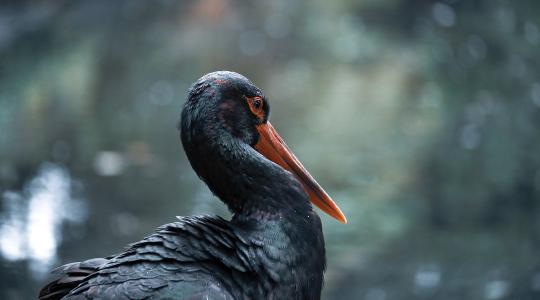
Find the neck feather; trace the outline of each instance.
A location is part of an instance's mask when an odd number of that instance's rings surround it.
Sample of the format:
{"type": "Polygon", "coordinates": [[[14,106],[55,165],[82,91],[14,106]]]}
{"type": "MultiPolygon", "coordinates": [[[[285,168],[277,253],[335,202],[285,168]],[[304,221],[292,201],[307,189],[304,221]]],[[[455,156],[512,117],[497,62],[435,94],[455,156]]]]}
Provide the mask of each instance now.
{"type": "Polygon", "coordinates": [[[277,295],[291,295],[285,298],[298,298],[315,299],[320,298],[325,262],[324,241],[320,219],[313,210],[306,194],[300,184],[293,175],[276,164],[268,160],[250,146],[235,138],[224,130],[206,137],[202,132],[211,132],[207,130],[200,130],[197,135],[182,138],[187,155],[194,169],[215,195],[225,203],[234,214],[231,225],[237,233],[243,236],[243,240],[248,241],[253,245],[260,245],[264,248],[254,260],[261,262],[260,267],[265,269],[264,274],[275,274],[280,275],[274,278],[270,275],[266,280],[277,283],[282,290],[271,291],[277,295]],[[277,259],[282,262],[274,264],[262,263],[277,259]],[[290,272],[290,270],[303,270],[303,272],[290,272]]]}
{"type": "Polygon", "coordinates": [[[253,217],[259,219],[263,218],[281,217],[285,214],[290,213],[301,214],[296,217],[312,212],[312,209],[305,192],[296,178],[276,164],[268,160],[249,146],[226,132],[221,132],[212,139],[191,139],[189,145],[184,145],[189,159],[194,169],[216,196],[222,200],[237,217],[253,217]]]}

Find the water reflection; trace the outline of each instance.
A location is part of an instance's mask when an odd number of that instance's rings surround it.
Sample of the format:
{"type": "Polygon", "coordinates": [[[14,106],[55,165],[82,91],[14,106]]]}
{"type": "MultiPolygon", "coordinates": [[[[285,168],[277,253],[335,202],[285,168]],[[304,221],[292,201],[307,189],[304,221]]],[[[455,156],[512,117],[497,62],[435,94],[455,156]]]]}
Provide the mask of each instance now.
{"type": "Polygon", "coordinates": [[[440,284],[441,280],[441,271],[438,265],[429,265],[427,266],[423,266],[419,268],[414,277],[414,281],[415,289],[419,292],[423,290],[436,288],[440,284]]]}
{"type": "Polygon", "coordinates": [[[506,296],[507,293],[509,289],[509,284],[507,281],[501,280],[496,280],[487,283],[484,290],[484,295],[486,299],[500,299],[506,296]]]}
{"type": "Polygon", "coordinates": [[[37,277],[44,275],[55,262],[57,257],[57,248],[61,240],[60,228],[65,222],[80,223],[86,218],[86,209],[81,199],[74,197],[74,189],[77,184],[63,167],[50,163],[45,163],[40,168],[36,176],[27,183],[22,191],[5,191],[2,196],[3,211],[0,220],[0,252],[5,259],[11,261],[28,260],[32,273],[37,277]]]}
{"type": "Polygon", "coordinates": [[[118,152],[112,151],[100,151],[96,156],[94,162],[94,168],[97,174],[103,176],[115,176],[121,174],[124,170],[126,166],[126,160],[122,154],[118,152]]]}

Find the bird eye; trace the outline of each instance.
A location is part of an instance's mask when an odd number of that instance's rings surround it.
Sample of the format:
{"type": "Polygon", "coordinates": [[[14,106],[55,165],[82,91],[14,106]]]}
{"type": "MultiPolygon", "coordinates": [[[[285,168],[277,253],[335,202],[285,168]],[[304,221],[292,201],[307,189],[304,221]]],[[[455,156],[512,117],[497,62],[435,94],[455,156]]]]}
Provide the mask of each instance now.
{"type": "Polygon", "coordinates": [[[263,119],[265,114],[263,108],[262,110],[264,103],[262,97],[258,96],[256,96],[252,98],[246,97],[248,105],[252,113],[260,119],[263,119]]]}
{"type": "Polygon", "coordinates": [[[254,98],[253,102],[253,106],[257,109],[260,109],[262,105],[262,101],[259,97],[255,97],[257,98],[254,98]]]}

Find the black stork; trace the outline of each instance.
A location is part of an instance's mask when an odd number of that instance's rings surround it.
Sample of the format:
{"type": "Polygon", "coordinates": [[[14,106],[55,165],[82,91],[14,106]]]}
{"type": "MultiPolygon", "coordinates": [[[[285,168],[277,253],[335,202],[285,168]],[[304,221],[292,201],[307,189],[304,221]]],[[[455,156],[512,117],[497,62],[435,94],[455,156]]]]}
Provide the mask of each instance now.
{"type": "Polygon", "coordinates": [[[342,223],[347,222],[343,213],[301,164],[268,121],[269,103],[259,88],[244,76],[233,72],[221,71],[207,74],[194,83],[188,92],[188,97],[182,112],[180,126],[180,137],[188,158],[193,168],[214,194],[225,203],[234,215],[230,221],[215,216],[198,216],[180,217],[179,221],[161,226],[151,235],[129,246],[121,253],[105,258],[97,258],[65,265],[53,271],[59,278],[42,288],[39,295],[41,299],[320,299],[325,267],[325,250],[320,218],[313,210],[309,201],[342,223]]]}

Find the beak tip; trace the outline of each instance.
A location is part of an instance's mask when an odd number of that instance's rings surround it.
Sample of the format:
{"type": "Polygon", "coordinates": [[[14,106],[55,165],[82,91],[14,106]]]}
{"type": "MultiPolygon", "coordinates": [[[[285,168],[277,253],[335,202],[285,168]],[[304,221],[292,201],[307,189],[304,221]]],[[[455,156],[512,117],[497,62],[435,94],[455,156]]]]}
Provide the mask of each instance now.
{"type": "Polygon", "coordinates": [[[348,222],[348,221],[344,214],[342,212],[339,216],[339,217],[336,218],[339,222],[343,224],[347,224],[348,222]]]}

